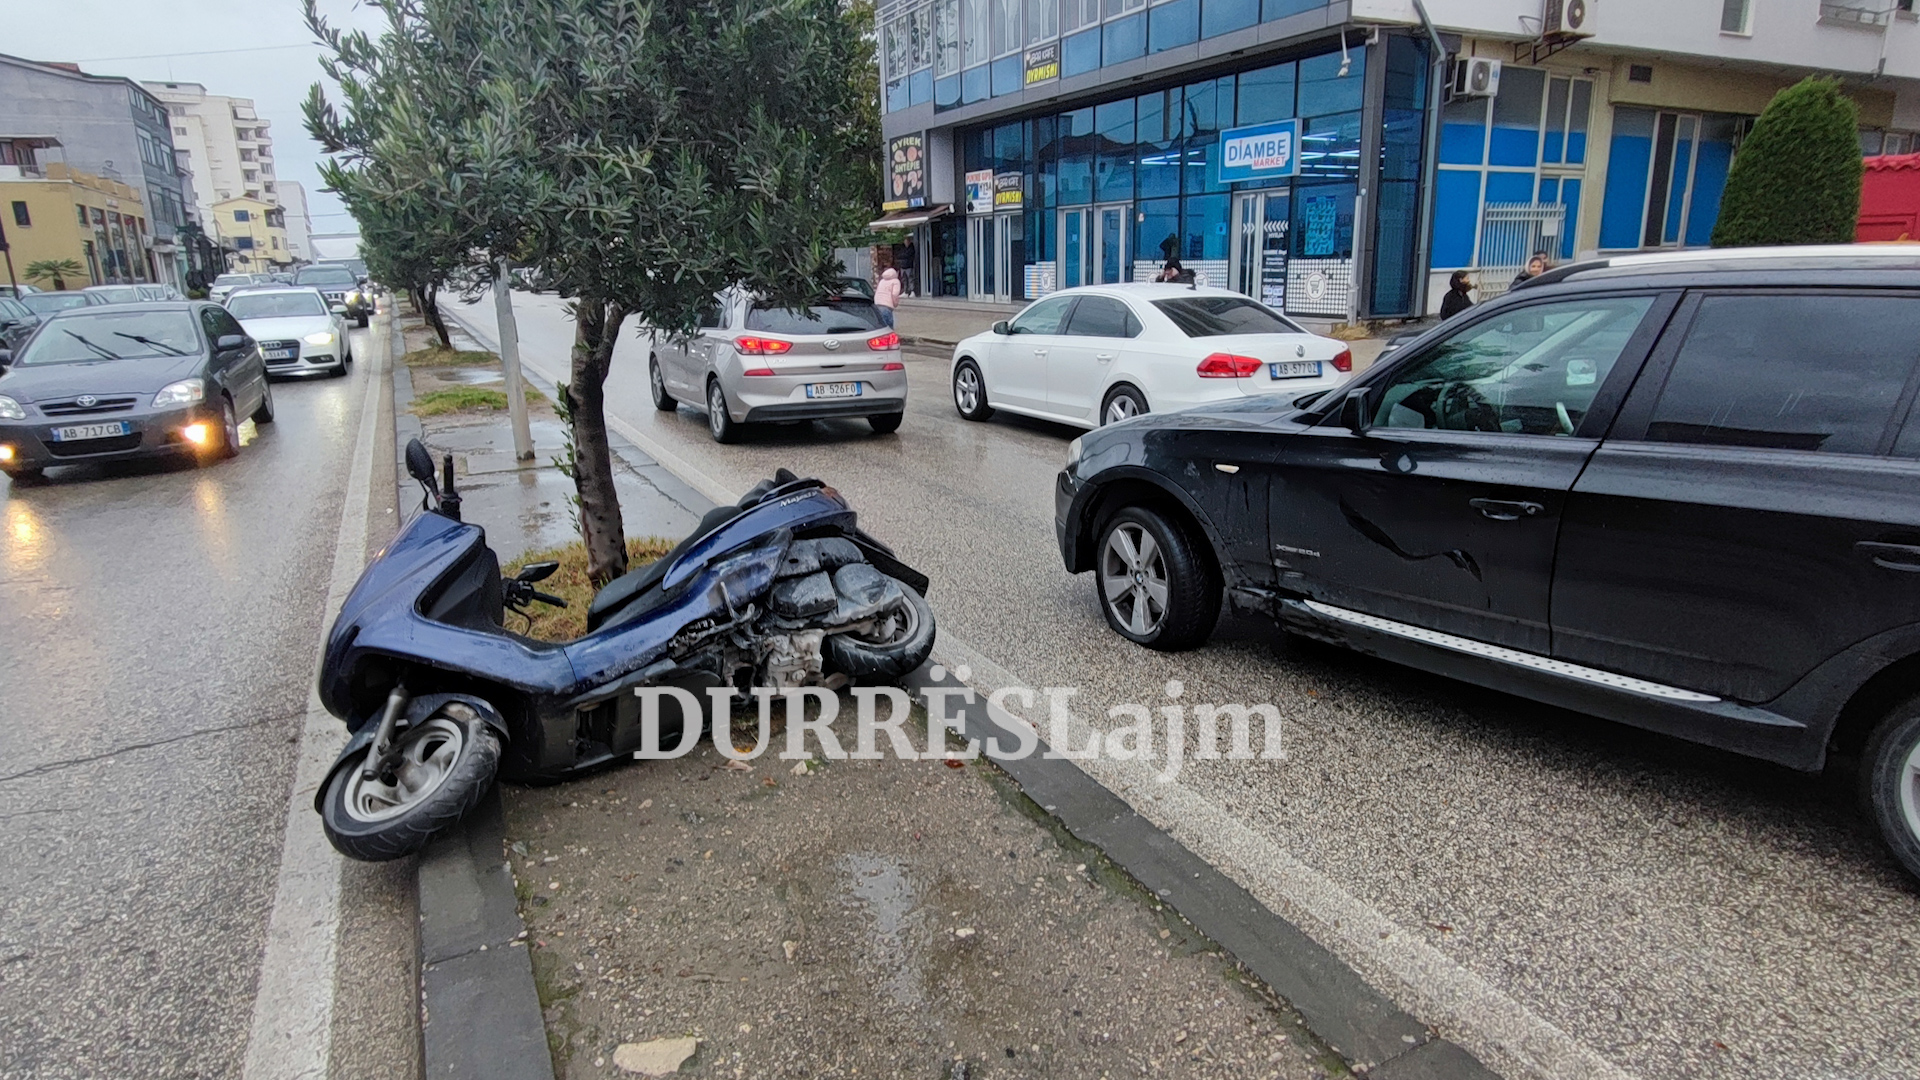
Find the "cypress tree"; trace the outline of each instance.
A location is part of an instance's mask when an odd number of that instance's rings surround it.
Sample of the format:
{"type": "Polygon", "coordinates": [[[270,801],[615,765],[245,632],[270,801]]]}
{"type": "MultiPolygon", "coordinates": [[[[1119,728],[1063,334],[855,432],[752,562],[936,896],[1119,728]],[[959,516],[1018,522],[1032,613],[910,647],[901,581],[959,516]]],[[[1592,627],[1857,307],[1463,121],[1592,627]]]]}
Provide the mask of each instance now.
{"type": "Polygon", "coordinates": [[[1842,94],[1837,80],[1810,77],[1777,93],[1757,121],[1732,163],[1711,242],[1714,247],[1754,246],[1853,242],[1863,175],[1855,104],[1842,94]]]}

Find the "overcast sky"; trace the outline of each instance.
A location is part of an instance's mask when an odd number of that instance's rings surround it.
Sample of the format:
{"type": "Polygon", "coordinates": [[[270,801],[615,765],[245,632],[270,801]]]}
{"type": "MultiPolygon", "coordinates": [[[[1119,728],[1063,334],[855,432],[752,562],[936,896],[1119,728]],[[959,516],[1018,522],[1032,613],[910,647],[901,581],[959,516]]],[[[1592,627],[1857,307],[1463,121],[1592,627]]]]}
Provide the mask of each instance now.
{"type": "MultiPolygon", "coordinates": [[[[277,177],[299,181],[306,189],[315,232],[354,231],[352,220],[334,197],[321,191],[316,163],[321,154],[304,130],[300,106],[312,84],[325,78],[317,63],[320,52],[305,28],[300,0],[8,0],[6,16],[0,17],[0,52],[40,61],[76,61],[89,73],[153,80],[199,82],[211,93],[254,99],[259,116],[271,122],[277,177]]],[[[385,24],[381,14],[353,0],[320,0],[319,9],[336,25],[376,31],[385,24]]]]}

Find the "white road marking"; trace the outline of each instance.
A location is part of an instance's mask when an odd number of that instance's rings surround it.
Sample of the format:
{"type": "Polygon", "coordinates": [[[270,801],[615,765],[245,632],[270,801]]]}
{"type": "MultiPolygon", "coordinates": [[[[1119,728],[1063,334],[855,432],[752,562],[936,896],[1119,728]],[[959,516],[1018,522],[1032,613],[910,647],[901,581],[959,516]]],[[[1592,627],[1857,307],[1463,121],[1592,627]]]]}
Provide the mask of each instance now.
{"type": "MultiPolygon", "coordinates": [[[[1179,782],[1158,782],[1159,762],[1125,762],[1103,758],[1065,761],[1088,775],[1330,951],[1412,1015],[1459,1043],[1509,1080],[1636,1080],[1635,1076],[1434,947],[1421,940],[1220,807],[1179,782]]],[[[951,669],[970,667],[967,683],[982,695],[1004,686],[1032,686],[943,629],[937,635],[933,658],[951,669]]],[[[701,493],[721,504],[736,502],[739,494],[629,424],[608,415],[609,425],[701,493]]],[[[1076,716],[1070,724],[1071,746],[1085,746],[1094,729],[1076,716]]],[[[554,377],[523,355],[522,362],[553,382],[554,377]]],[[[462,319],[462,325],[479,337],[479,329],[462,319]]]]}
{"type": "MultiPolygon", "coordinates": [[[[320,704],[316,681],[310,690],[286,822],[282,858],[256,995],[242,1076],[244,1080],[320,1080],[327,1075],[331,1049],[340,886],[340,858],[328,843],[312,805],[313,794],[345,741],[344,727],[320,704]]],[[[381,391],[391,354],[383,320],[375,320],[371,356],[362,359],[363,409],[337,536],[320,646],[324,654],[325,634],[362,570],[370,524],[369,506],[381,391]]]]}

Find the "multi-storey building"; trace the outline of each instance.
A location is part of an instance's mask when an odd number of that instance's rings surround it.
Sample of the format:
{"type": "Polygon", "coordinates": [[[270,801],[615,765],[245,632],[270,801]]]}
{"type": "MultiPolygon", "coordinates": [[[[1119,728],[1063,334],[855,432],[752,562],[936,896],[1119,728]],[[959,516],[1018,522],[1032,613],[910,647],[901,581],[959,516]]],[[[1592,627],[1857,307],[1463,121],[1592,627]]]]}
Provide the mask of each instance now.
{"type": "Polygon", "coordinates": [[[889,214],[875,226],[912,230],[923,293],[1013,302],[1074,284],[1145,279],[1171,255],[1205,277],[1312,318],[1395,317],[1436,309],[1451,270],[1477,270],[1485,295],[1499,292],[1536,249],[1554,256],[1703,244],[1711,232],[1728,166],[1744,133],[1775,91],[1811,73],[1839,77],[1860,109],[1863,153],[1903,150],[1920,130],[1920,24],[1905,0],[1428,0],[1197,0],[881,0],[878,17],[889,214]]]}
{"type": "MultiPolygon", "coordinates": [[[[67,288],[153,280],[148,256],[151,250],[149,224],[142,214],[140,193],[128,184],[75,169],[62,162],[41,160],[59,147],[50,137],[0,139],[0,168],[0,228],[8,243],[6,265],[11,284],[25,281],[25,268],[42,261],[70,261],[82,267],[84,273],[63,278],[58,284],[67,288]]],[[[42,278],[36,284],[51,288],[54,282],[42,278]]]]}
{"type": "Polygon", "coordinates": [[[138,83],[125,78],[90,75],[71,64],[37,62],[0,54],[0,136],[46,136],[59,146],[59,160],[67,167],[129,187],[135,194],[121,212],[142,222],[141,249],[130,253],[124,276],[136,280],[157,280],[181,284],[185,267],[177,232],[188,220],[165,107],[138,83]]]}
{"type": "Polygon", "coordinates": [[[295,260],[288,248],[283,209],[259,198],[242,197],[218,201],[209,213],[221,248],[228,253],[226,270],[247,273],[265,273],[288,268],[295,260]]]}
{"type": "Polygon", "coordinates": [[[312,228],[306,196],[303,185],[296,181],[284,180],[279,182],[278,191],[281,206],[284,212],[286,239],[289,251],[296,262],[311,262],[314,258],[310,239],[312,228]]]}
{"type": "Polygon", "coordinates": [[[229,199],[253,199],[281,206],[269,121],[258,116],[252,99],[210,94],[202,84],[190,82],[148,82],[146,87],[165,104],[175,143],[186,148],[202,222],[213,222],[213,205],[229,199]]]}

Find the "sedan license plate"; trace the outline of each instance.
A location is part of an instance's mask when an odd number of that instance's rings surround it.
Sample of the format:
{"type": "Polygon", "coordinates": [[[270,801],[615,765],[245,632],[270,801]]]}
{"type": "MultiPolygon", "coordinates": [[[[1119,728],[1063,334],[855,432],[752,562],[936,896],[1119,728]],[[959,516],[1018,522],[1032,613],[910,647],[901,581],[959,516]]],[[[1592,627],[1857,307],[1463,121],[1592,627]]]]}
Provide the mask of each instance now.
{"type": "Polygon", "coordinates": [[[808,384],[806,388],[807,397],[815,399],[858,397],[861,393],[861,384],[857,382],[837,382],[831,383],[808,384]]]}
{"type": "Polygon", "coordinates": [[[123,436],[131,432],[130,422],[118,422],[61,427],[53,429],[51,436],[53,441],[68,442],[123,436]]]}
{"type": "Polygon", "coordinates": [[[264,358],[269,361],[290,360],[295,359],[297,355],[296,350],[286,349],[263,350],[264,358]]]}
{"type": "Polygon", "coordinates": [[[1322,363],[1318,361],[1290,361],[1269,364],[1271,378],[1276,380],[1283,379],[1319,377],[1322,372],[1322,363]]]}

